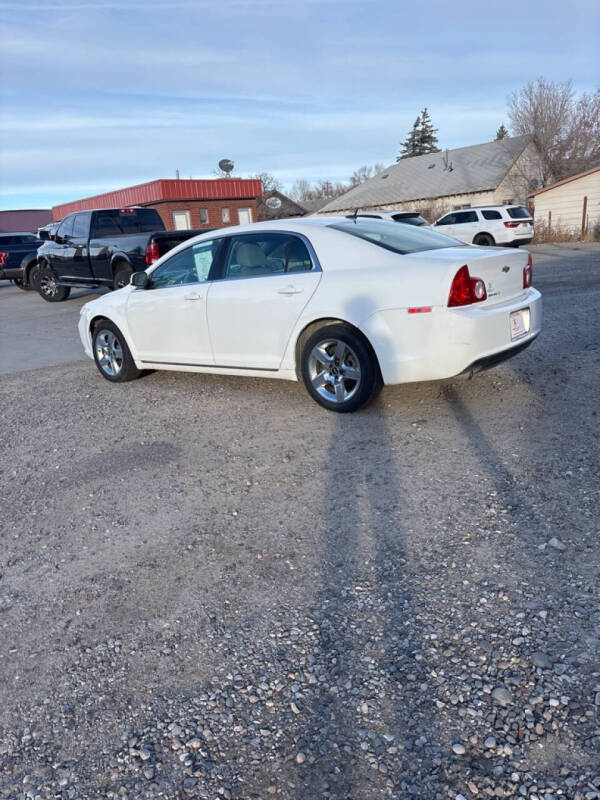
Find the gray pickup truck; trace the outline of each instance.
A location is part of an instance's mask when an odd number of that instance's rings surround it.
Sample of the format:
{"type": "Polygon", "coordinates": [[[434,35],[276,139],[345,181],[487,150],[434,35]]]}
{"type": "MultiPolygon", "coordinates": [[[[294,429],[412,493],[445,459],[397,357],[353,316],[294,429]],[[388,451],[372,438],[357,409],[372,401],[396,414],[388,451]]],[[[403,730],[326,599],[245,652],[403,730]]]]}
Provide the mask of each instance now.
{"type": "Polygon", "coordinates": [[[39,270],[36,276],[36,287],[40,295],[50,303],[66,300],[72,287],[105,287],[117,289],[128,284],[133,273],[144,270],[165,253],[181,242],[207,230],[166,231],[160,215],[155,209],[143,207],[129,207],[120,209],[103,209],[73,213],[64,218],[52,238],[44,242],[37,252],[39,270]]]}

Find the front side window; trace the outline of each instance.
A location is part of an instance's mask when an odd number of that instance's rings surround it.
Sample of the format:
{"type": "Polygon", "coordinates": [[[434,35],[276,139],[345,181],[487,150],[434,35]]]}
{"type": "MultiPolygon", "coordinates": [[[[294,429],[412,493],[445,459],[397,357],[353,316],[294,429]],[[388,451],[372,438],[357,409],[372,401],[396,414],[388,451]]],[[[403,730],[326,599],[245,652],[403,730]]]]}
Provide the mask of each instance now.
{"type": "Polygon", "coordinates": [[[204,282],[208,280],[211,269],[221,245],[221,240],[212,240],[197,243],[178,252],[154,270],[151,275],[151,285],[153,289],[191,284],[204,282]]]}
{"type": "Polygon", "coordinates": [[[355,221],[344,221],[327,226],[365,240],[375,245],[399,254],[406,254],[430,250],[461,246],[456,240],[442,234],[415,226],[400,224],[390,221],[359,218],[355,221]]]}
{"type": "Polygon", "coordinates": [[[59,237],[63,237],[72,236],[73,231],[74,219],[74,215],[72,215],[65,218],[65,219],[61,224],[58,230],[56,235],[59,237]]]}
{"type": "Polygon", "coordinates": [[[452,213],[441,218],[438,222],[437,220],[436,225],[447,225],[454,224],[456,216],[456,214],[452,213]]]}
{"type": "Polygon", "coordinates": [[[224,272],[224,279],[244,278],[283,274],[290,272],[308,271],[312,269],[312,262],[306,246],[298,237],[286,234],[266,233],[232,237],[225,263],[224,272]]]}
{"type": "Polygon", "coordinates": [[[484,219],[489,220],[497,220],[502,218],[500,212],[493,210],[482,210],[481,212],[484,219]]]}
{"type": "Polygon", "coordinates": [[[74,238],[86,238],[89,230],[89,214],[76,214],[74,221],[73,230],[73,234],[74,238]]]}

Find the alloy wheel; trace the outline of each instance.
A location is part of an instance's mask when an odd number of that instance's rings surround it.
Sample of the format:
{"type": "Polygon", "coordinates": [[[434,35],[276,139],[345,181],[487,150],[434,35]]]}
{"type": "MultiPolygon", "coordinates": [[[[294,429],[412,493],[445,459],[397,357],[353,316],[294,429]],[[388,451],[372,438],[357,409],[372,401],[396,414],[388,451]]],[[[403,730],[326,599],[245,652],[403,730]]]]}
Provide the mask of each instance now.
{"type": "Polygon", "coordinates": [[[344,341],[337,339],[328,339],[316,344],[311,351],[308,362],[309,377],[313,387],[319,395],[331,402],[338,403],[346,402],[356,394],[361,382],[361,371],[359,359],[353,349],[344,341]]]}
{"type": "Polygon", "coordinates": [[[98,365],[103,372],[110,377],[114,377],[119,374],[123,366],[123,352],[122,347],[116,335],[111,330],[102,329],[95,338],[95,348],[98,365]]]}

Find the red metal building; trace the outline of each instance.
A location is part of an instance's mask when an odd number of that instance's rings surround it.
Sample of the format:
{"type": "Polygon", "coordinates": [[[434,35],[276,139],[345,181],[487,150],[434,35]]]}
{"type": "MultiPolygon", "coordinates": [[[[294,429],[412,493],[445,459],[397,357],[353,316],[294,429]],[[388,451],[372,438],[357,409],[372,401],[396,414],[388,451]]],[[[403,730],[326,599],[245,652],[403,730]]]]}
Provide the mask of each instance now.
{"type": "Polygon", "coordinates": [[[220,178],[216,179],[161,179],[52,207],[53,220],[58,221],[71,212],[103,208],[117,208],[137,205],[155,208],[163,220],[167,230],[209,228],[243,224],[257,220],[257,202],[262,194],[261,180],[253,179],[220,178]]]}

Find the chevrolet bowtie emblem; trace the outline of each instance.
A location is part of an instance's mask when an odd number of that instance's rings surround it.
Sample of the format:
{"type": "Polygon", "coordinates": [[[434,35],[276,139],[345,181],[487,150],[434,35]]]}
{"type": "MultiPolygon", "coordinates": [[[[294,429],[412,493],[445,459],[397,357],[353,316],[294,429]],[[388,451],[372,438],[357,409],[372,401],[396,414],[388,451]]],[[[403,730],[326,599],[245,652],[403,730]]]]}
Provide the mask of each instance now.
{"type": "Polygon", "coordinates": [[[506,273],[510,270],[510,266],[506,265],[502,267],[502,271],[506,273]]]}

